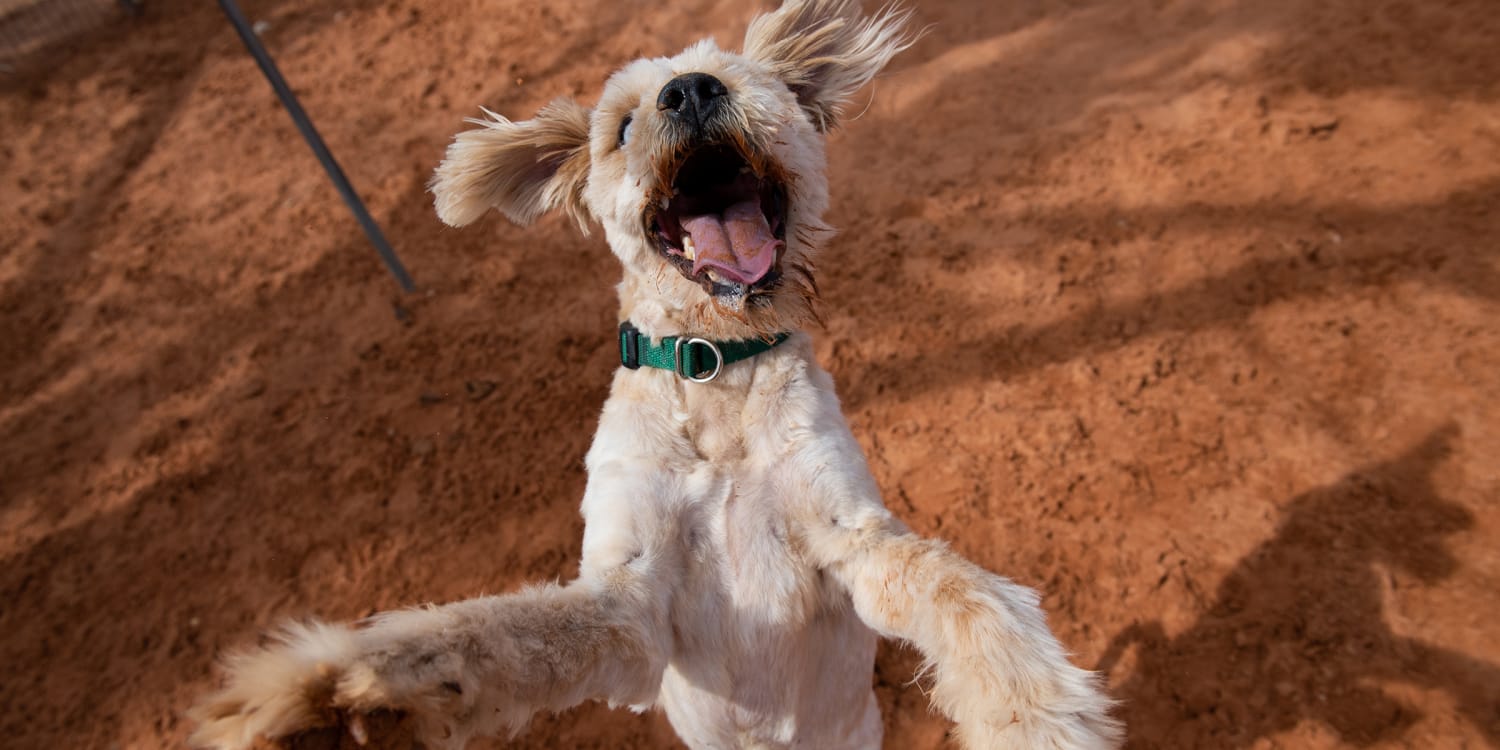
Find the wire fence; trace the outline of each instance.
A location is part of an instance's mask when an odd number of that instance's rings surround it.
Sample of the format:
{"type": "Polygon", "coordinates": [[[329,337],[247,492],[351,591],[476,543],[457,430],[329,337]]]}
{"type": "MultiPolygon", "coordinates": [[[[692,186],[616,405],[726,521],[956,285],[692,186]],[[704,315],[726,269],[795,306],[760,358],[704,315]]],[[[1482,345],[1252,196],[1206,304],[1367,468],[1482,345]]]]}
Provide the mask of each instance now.
{"type": "Polygon", "coordinates": [[[71,37],[124,19],[139,12],[141,0],[0,0],[0,73],[11,73],[18,69],[27,58],[64,43],[71,37]]]}

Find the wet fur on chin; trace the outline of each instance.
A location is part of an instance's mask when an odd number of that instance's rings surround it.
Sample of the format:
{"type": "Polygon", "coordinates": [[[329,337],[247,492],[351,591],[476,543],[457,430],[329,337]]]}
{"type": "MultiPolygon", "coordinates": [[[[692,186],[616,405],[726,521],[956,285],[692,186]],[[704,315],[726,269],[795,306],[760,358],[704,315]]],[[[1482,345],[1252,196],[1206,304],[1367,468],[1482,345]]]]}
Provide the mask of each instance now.
{"type": "Polygon", "coordinates": [[[290,624],[267,644],[226,658],[224,685],[192,710],[194,746],[219,750],[425,747],[429,750],[461,750],[473,736],[515,734],[539,711],[560,711],[591,699],[639,710],[661,707],[684,742],[693,747],[879,748],[883,729],[871,684],[876,635],[905,640],[923,653],[934,705],[957,723],[957,735],[970,750],[1099,749],[1118,747],[1121,731],[1095,675],[1074,666],[1047,626],[1038,594],[965,559],[941,542],[916,536],[887,510],[804,327],[817,318],[816,259],[834,233],[821,221],[828,204],[823,140],[855,92],[913,40],[906,13],[890,7],[868,18],[849,0],[794,0],[752,22],[741,54],[702,41],[673,58],[634,60],[612,76],[592,109],[561,98],[522,122],[491,113],[455,138],[431,185],[440,219],[461,227],[494,208],[521,225],[554,210],[571,215],[585,232],[597,224],[623,268],[619,313],[651,337],[689,334],[714,339],[754,338],[792,330],[785,344],[729,367],[712,384],[686,384],[665,370],[618,370],[585,463],[589,476],[581,507],[586,524],[578,579],[444,605],[384,613],[356,625],[290,624]],[[713,132],[749,154],[748,167],[774,172],[787,200],[779,282],[741,307],[725,304],[679,270],[646,221],[673,190],[672,166],[686,146],[656,105],[656,92],[684,70],[718,77],[731,99],[713,132]]]}

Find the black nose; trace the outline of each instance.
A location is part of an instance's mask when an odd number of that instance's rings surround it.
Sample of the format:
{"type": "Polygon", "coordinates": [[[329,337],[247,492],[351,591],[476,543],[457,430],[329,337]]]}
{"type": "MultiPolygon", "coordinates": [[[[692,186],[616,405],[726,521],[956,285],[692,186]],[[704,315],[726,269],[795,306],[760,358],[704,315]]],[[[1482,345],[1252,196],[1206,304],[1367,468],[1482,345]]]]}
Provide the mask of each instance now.
{"type": "Polygon", "coordinates": [[[707,124],[719,111],[728,94],[728,90],[721,81],[710,75],[702,73],[689,73],[677,77],[668,82],[661,90],[658,97],[658,109],[667,112],[668,117],[697,132],[701,132],[707,124]]]}

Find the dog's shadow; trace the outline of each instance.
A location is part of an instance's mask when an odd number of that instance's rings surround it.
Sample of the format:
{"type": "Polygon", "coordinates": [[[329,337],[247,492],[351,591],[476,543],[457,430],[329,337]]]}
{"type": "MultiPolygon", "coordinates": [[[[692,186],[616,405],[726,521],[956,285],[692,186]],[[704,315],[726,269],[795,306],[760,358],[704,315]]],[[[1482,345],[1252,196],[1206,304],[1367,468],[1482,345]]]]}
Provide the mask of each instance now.
{"type": "Polygon", "coordinates": [[[1249,553],[1223,581],[1211,606],[1191,628],[1168,638],[1159,622],[1138,622],[1116,634],[1097,667],[1108,674],[1134,649],[1135,668],[1115,691],[1134,747],[1240,748],[1308,721],[1321,723],[1350,745],[1367,746],[1403,733],[1422,716],[1383,690],[1382,683],[1398,683],[1445,692],[1458,712],[1493,744],[1500,742],[1500,667],[1393,632],[1386,622],[1384,599],[1403,580],[1430,585],[1451,575],[1458,565],[1443,538],[1473,525],[1472,514],[1435,493],[1432,480],[1457,431],[1442,428],[1394,460],[1362,469],[1294,499],[1273,537],[1249,553]]]}

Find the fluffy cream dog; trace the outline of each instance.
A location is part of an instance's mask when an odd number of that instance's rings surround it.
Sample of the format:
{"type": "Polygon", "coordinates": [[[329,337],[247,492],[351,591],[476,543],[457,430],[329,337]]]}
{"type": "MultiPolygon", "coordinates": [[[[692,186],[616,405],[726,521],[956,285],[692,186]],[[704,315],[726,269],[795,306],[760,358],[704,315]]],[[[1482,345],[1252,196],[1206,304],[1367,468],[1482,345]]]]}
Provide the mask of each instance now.
{"type": "Polygon", "coordinates": [[[738,55],[702,41],[673,58],[635,60],[611,77],[595,109],[559,99],[525,122],[492,115],[455,139],[433,182],[438,214],[449,225],[466,225],[494,207],[521,224],[556,208],[601,225],[621,264],[621,361],[587,461],[589,480],[581,507],[587,523],[578,580],[441,606],[386,613],[354,626],[315,624],[289,627],[272,646],[229,658],[225,686],[196,709],[198,746],[237,750],[267,739],[278,745],[461,748],[473,736],[516,731],[538,710],[558,711],[591,699],[641,710],[660,705],[683,740],[695,748],[874,748],[883,731],[871,684],[876,635],[906,640],[923,652],[934,684],[932,697],[969,748],[1099,748],[1115,746],[1119,731],[1091,674],[1073,666],[1045,623],[1036,593],[970,563],[938,541],[916,537],[887,510],[803,327],[814,316],[813,258],[831,234],[819,221],[828,203],[823,139],[848,99],[910,42],[905,14],[889,10],[865,19],[851,0],[795,0],[753,21],[738,55]]]}

